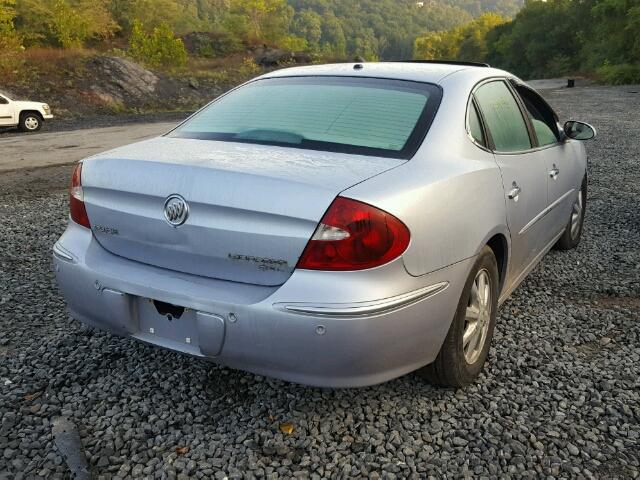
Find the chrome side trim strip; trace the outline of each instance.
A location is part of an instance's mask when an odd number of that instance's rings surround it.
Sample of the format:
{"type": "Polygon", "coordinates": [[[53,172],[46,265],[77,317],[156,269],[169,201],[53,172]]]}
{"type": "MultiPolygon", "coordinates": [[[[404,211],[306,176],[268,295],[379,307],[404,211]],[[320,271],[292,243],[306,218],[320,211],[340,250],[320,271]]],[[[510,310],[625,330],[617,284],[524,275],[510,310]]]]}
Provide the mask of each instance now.
{"type": "Polygon", "coordinates": [[[58,259],[69,262],[76,263],[76,259],[74,258],[72,254],[65,249],[59,243],[55,243],[53,247],[53,253],[58,259]]]}
{"type": "Polygon", "coordinates": [[[537,215],[530,221],[519,231],[519,235],[521,235],[529,229],[537,222],[566,199],[566,197],[575,192],[575,189],[571,189],[564,194],[537,215]]]}
{"type": "Polygon", "coordinates": [[[346,317],[369,316],[383,313],[403,307],[417,302],[431,296],[435,295],[448,287],[449,282],[442,282],[425,287],[403,294],[383,299],[365,302],[348,303],[324,304],[292,303],[278,303],[273,305],[275,308],[289,312],[317,316],[346,317]]]}

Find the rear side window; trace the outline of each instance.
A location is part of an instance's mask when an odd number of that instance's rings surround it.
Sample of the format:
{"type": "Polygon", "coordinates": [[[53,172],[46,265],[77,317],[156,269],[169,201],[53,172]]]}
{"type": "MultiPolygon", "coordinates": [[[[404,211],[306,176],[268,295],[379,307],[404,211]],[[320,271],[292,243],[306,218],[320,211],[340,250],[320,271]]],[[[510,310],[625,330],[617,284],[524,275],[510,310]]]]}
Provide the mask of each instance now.
{"type": "Polygon", "coordinates": [[[479,144],[483,146],[487,146],[484,136],[479,115],[476,108],[474,103],[470,102],[468,110],[468,130],[473,139],[479,144]]]}
{"type": "Polygon", "coordinates": [[[515,99],[504,82],[500,81],[496,81],[481,85],[474,94],[485,119],[485,124],[491,134],[496,152],[513,152],[527,150],[531,148],[530,138],[525,121],[515,99]]]}
{"type": "Polygon", "coordinates": [[[440,88],[430,84],[405,81],[343,77],[287,77],[258,80],[237,89],[215,101],[173,132],[169,136],[249,143],[272,144],[301,148],[404,158],[410,158],[422,141],[440,101],[440,88]]]}

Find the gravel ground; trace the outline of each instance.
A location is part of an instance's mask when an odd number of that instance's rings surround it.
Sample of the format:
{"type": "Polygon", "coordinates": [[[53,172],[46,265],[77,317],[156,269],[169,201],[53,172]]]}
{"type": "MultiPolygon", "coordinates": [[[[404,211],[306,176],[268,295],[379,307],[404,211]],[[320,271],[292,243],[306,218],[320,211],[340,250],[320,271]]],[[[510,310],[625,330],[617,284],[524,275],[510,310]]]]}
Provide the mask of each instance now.
{"type": "Polygon", "coordinates": [[[564,114],[591,122],[599,129],[599,139],[589,144],[589,204],[582,243],[575,252],[551,252],[502,308],[486,371],[475,385],[457,391],[430,387],[414,375],[365,389],[325,390],[290,384],[216,366],[191,358],[87,329],[66,314],[50,268],[50,249],[66,224],[68,166],[4,174],[0,180],[0,218],[4,219],[0,239],[0,479],[69,477],[69,471],[54,444],[53,421],[65,416],[76,425],[95,478],[349,477],[511,477],[640,478],[640,146],[636,133],[640,128],[640,96],[632,86],[548,91],[545,96],[564,114]]]}

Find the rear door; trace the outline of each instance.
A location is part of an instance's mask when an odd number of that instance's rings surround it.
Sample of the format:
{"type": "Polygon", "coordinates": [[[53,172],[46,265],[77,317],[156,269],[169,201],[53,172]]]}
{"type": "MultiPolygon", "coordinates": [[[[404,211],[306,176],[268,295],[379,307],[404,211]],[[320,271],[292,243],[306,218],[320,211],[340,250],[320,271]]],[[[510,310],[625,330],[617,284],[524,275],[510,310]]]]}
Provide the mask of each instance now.
{"type": "Polygon", "coordinates": [[[545,221],[545,213],[547,206],[547,170],[544,155],[533,149],[531,135],[519,105],[505,81],[501,79],[495,79],[482,84],[475,90],[474,95],[489,136],[489,142],[501,171],[510,232],[512,241],[509,271],[510,278],[515,278],[532,262],[537,254],[544,246],[548,237],[548,226],[545,221]]]}

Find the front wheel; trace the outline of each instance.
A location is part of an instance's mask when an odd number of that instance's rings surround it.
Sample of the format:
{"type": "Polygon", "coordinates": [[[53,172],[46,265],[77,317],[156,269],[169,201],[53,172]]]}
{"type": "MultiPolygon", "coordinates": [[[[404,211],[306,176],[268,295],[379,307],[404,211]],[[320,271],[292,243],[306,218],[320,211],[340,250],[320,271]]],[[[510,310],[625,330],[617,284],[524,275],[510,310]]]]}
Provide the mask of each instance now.
{"type": "Polygon", "coordinates": [[[37,113],[24,113],[20,115],[20,121],[19,126],[20,130],[27,132],[33,132],[41,130],[43,120],[37,113]]]}
{"type": "Polygon", "coordinates": [[[577,247],[580,242],[583,228],[587,197],[587,183],[586,176],[583,180],[581,188],[573,204],[569,220],[562,235],[554,246],[555,249],[562,250],[569,250],[577,247]]]}
{"type": "Polygon", "coordinates": [[[472,382],[479,376],[487,357],[496,320],[499,288],[499,278],[496,258],[490,247],[485,246],[479,255],[466,282],[452,323],[439,353],[434,362],[417,372],[435,385],[461,387],[472,382]]]}

